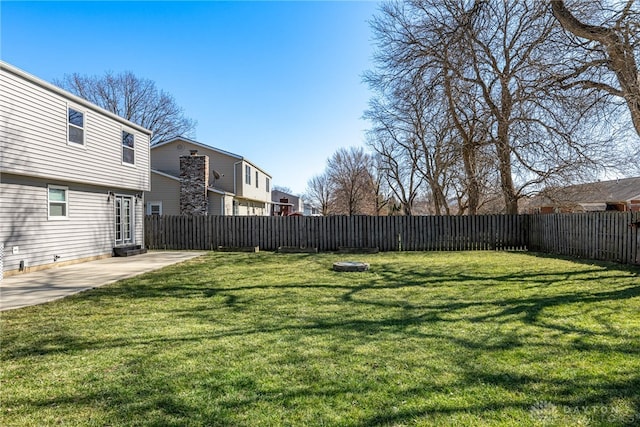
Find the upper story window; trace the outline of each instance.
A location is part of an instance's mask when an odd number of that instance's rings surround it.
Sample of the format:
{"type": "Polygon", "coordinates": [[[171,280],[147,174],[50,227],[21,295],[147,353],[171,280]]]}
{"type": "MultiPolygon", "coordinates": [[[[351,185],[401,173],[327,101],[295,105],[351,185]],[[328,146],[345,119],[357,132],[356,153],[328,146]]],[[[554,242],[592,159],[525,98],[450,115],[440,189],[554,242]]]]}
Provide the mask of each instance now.
{"type": "Polygon", "coordinates": [[[255,173],[255,182],[256,188],[259,188],[259,174],[257,170],[255,173]]]}
{"type": "Polygon", "coordinates": [[[134,140],[134,136],[132,133],[122,130],[122,162],[128,164],[135,164],[135,155],[134,140]]]}
{"type": "Polygon", "coordinates": [[[76,144],[84,145],[85,137],[85,116],[84,112],[74,108],[68,106],[68,142],[76,144]]]}
{"type": "Polygon", "coordinates": [[[245,183],[249,185],[251,184],[251,167],[247,165],[245,165],[245,183]]]}
{"type": "Polygon", "coordinates": [[[48,219],[68,219],[68,188],[60,186],[48,185],[48,219]]]}
{"type": "Polygon", "coordinates": [[[270,179],[267,177],[266,176],[266,180],[265,184],[266,188],[266,192],[270,192],[270,179]]]}

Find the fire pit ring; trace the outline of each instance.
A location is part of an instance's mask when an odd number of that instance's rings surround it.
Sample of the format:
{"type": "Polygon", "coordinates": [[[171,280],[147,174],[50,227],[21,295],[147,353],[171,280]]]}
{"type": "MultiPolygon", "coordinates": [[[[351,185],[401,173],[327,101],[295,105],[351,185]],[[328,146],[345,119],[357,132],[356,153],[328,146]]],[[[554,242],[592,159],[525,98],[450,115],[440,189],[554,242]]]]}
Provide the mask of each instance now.
{"type": "Polygon", "coordinates": [[[333,270],[340,272],[361,272],[369,270],[369,264],[367,263],[356,261],[342,261],[333,263],[333,270]]]}

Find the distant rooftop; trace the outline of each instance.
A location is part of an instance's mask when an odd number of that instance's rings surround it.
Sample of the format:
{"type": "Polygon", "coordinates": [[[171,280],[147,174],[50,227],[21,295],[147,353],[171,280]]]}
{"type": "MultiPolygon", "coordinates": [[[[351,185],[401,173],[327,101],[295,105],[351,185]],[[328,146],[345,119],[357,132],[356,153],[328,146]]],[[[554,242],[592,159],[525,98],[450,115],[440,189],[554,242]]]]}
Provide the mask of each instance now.
{"type": "Polygon", "coordinates": [[[640,177],[633,177],[613,180],[573,185],[565,187],[545,189],[536,199],[532,204],[538,206],[550,203],[597,203],[626,202],[640,199],[640,177]]]}

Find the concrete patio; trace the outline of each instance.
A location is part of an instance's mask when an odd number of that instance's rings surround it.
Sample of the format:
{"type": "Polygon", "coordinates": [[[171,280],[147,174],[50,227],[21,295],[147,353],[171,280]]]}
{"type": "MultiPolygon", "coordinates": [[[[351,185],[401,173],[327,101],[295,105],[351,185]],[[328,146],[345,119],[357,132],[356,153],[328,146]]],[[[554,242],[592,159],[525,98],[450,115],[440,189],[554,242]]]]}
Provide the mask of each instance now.
{"type": "Polygon", "coordinates": [[[105,285],[151,271],[201,256],[205,252],[183,251],[152,251],[145,254],[122,258],[116,257],[70,265],[6,277],[0,283],[0,311],[45,303],[73,294],[105,285]]]}

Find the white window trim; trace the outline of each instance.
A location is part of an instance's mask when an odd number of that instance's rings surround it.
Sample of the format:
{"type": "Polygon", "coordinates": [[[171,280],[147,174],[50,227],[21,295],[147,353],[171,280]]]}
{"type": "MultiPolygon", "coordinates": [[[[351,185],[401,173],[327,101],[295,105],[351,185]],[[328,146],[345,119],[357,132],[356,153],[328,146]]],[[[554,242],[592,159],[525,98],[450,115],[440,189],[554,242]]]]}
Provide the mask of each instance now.
{"type": "Polygon", "coordinates": [[[245,165],[245,184],[247,185],[251,185],[251,169],[250,165],[245,165]]]}
{"type": "Polygon", "coordinates": [[[120,159],[123,166],[132,167],[136,167],[137,158],[136,151],[136,135],[134,131],[130,129],[125,127],[121,127],[120,137],[119,140],[121,151],[121,155],[120,159]],[[124,161],[124,150],[125,148],[123,142],[123,131],[133,135],[134,141],[133,153],[134,155],[134,163],[128,163],[124,161]]]}
{"type": "Polygon", "coordinates": [[[163,209],[162,201],[149,201],[151,202],[147,202],[147,215],[152,215],[152,206],[159,206],[159,215],[162,215],[163,209]]]}
{"type": "MultiPolygon", "coordinates": [[[[69,192],[68,187],[64,186],[54,185],[47,185],[47,206],[48,220],[60,221],[61,220],[69,220],[69,192]],[[50,189],[65,190],[65,202],[64,200],[65,207],[65,211],[66,215],[62,216],[51,216],[50,208],[52,202],[50,199],[50,189]]],[[[62,203],[59,201],[53,201],[56,203],[62,203]]]]}
{"type": "Polygon", "coordinates": [[[67,103],[65,111],[65,119],[66,127],[65,129],[67,145],[75,147],[80,148],[86,149],[87,131],[87,110],[71,103],[67,103]],[[73,109],[83,114],[83,127],[81,128],[83,132],[83,139],[82,143],[77,143],[70,140],[69,126],[73,126],[77,128],[79,126],[74,125],[69,122],[69,109],[73,109]]]}

